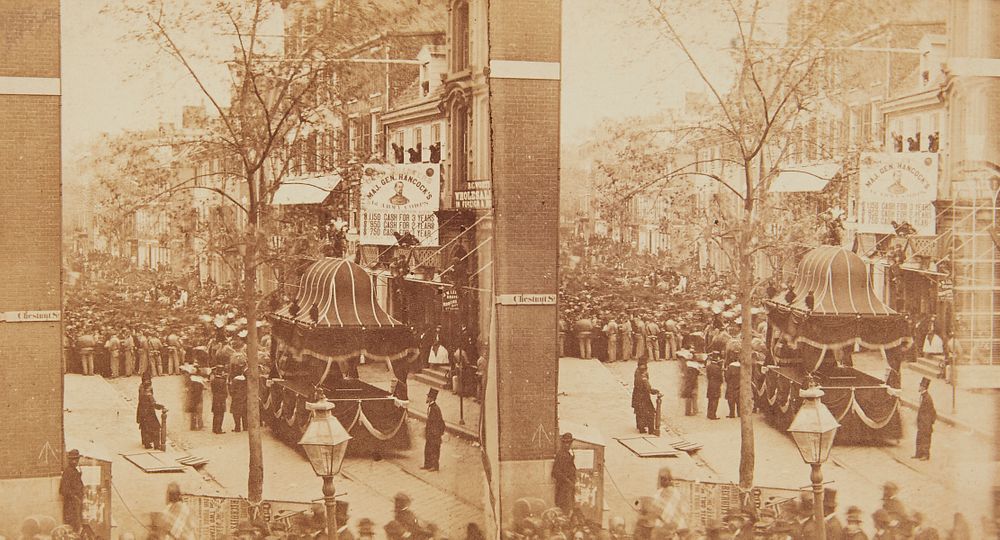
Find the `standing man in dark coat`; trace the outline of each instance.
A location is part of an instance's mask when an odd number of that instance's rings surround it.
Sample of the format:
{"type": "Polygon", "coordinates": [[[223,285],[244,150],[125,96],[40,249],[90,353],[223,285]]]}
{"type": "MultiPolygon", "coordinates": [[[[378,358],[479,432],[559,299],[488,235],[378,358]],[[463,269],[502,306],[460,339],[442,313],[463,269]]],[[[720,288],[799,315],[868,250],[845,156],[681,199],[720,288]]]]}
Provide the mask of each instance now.
{"type": "Polygon", "coordinates": [[[68,464],[63,471],[60,483],[59,492],[63,500],[63,522],[71,527],[74,532],[79,532],[82,526],[82,506],[84,494],[84,485],[82,481],[82,473],[78,467],[80,458],[79,450],[73,449],[67,453],[68,464]]]}
{"type": "Polygon", "coordinates": [[[161,425],[156,413],[157,410],[166,410],[163,405],[156,403],[153,393],[152,382],[148,377],[150,373],[146,372],[140,385],[137,408],[136,420],[140,428],[141,441],[144,447],[148,449],[156,448],[159,445],[161,425]]]}
{"type": "Polygon", "coordinates": [[[428,392],[427,399],[428,409],[425,432],[425,440],[424,463],[420,469],[434,471],[439,471],[439,461],[442,439],[445,429],[445,425],[441,411],[439,407],[436,403],[436,398],[438,394],[438,389],[432,388],[428,392]]]}
{"type": "Polygon", "coordinates": [[[662,395],[659,391],[652,389],[649,380],[647,366],[646,362],[641,362],[636,369],[635,374],[631,404],[636,418],[636,424],[637,430],[641,433],[653,433],[655,426],[655,408],[652,402],[652,395],[662,395]]]}
{"type": "Polygon", "coordinates": [[[234,432],[240,432],[245,428],[247,404],[247,381],[244,373],[242,372],[232,379],[230,391],[231,397],[230,409],[234,422],[234,432]]]}
{"type": "Polygon", "coordinates": [[[721,362],[714,354],[710,355],[706,370],[708,407],[707,408],[707,418],[712,420],[718,419],[717,412],[719,401],[720,400],[724,374],[721,362]]]}
{"type": "Polygon", "coordinates": [[[220,434],[224,433],[222,427],[225,413],[227,409],[228,385],[226,370],[223,366],[217,366],[213,371],[211,378],[213,425],[213,433],[220,434]]]}
{"type": "Polygon", "coordinates": [[[563,433],[560,438],[561,444],[556,454],[551,475],[555,482],[555,503],[567,517],[571,515],[575,506],[576,469],[573,454],[569,451],[574,437],[569,433],[563,433]]]}
{"type": "Polygon", "coordinates": [[[930,381],[927,377],[923,377],[920,384],[920,400],[917,415],[916,451],[913,459],[930,460],[930,450],[933,426],[937,418],[936,410],[931,396],[928,392],[930,381]]]}
{"type": "MultiPolygon", "coordinates": [[[[690,359],[685,359],[683,374],[681,397],[685,399],[685,416],[693,416],[697,415],[697,406],[698,378],[700,374],[700,367],[698,363],[690,359]]],[[[687,358],[691,356],[687,354],[687,358]]]]}
{"type": "Polygon", "coordinates": [[[734,418],[742,413],[739,408],[740,388],[740,376],[741,364],[738,362],[731,362],[725,370],[726,389],[725,394],[729,409],[728,418],[734,418]]]}

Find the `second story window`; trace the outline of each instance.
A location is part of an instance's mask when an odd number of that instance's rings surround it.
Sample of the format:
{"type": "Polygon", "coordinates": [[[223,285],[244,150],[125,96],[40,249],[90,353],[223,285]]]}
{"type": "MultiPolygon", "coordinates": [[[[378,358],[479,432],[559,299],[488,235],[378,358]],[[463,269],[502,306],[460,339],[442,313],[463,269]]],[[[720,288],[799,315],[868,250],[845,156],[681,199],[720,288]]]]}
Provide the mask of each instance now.
{"type": "Polygon", "coordinates": [[[469,57],[470,53],[469,48],[470,37],[469,30],[469,5],[467,0],[457,0],[452,7],[452,41],[451,45],[452,63],[452,72],[460,72],[466,70],[470,65],[469,57]]]}

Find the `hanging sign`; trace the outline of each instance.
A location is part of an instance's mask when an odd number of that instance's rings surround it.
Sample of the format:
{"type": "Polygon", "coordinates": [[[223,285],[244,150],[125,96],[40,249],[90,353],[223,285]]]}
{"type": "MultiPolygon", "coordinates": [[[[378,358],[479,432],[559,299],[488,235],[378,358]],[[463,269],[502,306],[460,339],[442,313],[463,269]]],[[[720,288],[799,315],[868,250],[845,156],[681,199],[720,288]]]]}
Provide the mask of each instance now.
{"type": "Polygon", "coordinates": [[[893,221],[898,225],[909,223],[919,236],[935,236],[935,210],[933,203],[937,196],[938,155],[934,153],[911,152],[907,153],[863,153],[860,160],[860,181],[857,232],[868,233],[894,234],[893,221]]]}
{"type": "Polygon", "coordinates": [[[437,218],[434,212],[440,208],[440,164],[371,164],[366,166],[361,182],[361,219],[360,242],[367,245],[395,245],[402,235],[409,233],[419,241],[421,246],[438,246],[437,218]]]}
{"type": "Polygon", "coordinates": [[[501,294],[497,295],[497,303],[503,305],[556,305],[557,294],[549,294],[517,293],[519,294],[501,294]]]}

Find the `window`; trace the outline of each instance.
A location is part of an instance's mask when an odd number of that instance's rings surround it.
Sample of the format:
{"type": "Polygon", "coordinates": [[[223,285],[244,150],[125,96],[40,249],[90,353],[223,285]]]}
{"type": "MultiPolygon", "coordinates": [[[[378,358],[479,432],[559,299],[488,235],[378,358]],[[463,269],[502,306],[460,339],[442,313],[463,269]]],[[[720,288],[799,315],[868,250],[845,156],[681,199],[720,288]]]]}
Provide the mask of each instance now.
{"type": "Polygon", "coordinates": [[[441,128],[440,124],[436,123],[431,126],[430,135],[430,144],[437,144],[441,142],[441,128]]]}
{"type": "Polygon", "coordinates": [[[312,132],[304,142],[305,149],[304,164],[305,172],[309,173],[318,171],[317,162],[317,134],[312,132]]]}
{"type": "Polygon", "coordinates": [[[468,105],[463,99],[459,99],[452,105],[451,126],[451,141],[450,146],[452,150],[451,159],[452,164],[451,171],[451,184],[453,190],[463,190],[470,179],[469,156],[471,155],[469,142],[471,117],[468,105]]]}
{"type": "Polygon", "coordinates": [[[419,127],[414,128],[414,139],[413,148],[417,148],[417,145],[422,145],[423,141],[423,137],[422,133],[423,133],[422,127],[418,126],[419,127]]]}
{"type": "Polygon", "coordinates": [[[866,104],[861,107],[861,123],[860,142],[867,143],[871,140],[872,132],[872,108],[871,104],[866,104]]]}
{"type": "Polygon", "coordinates": [[[360,150],[359,144],[360,130],[359,121],[357,118],[349,119],[348,132],[349,144],[348,148],[351,153],[356,152],[360,150]]]}
{"type": "Polygon", "coordinates": [[[469,68],[469,3],[465,0],[461,0],[453,3],[452,14],[452,44],[451,48],[452,58],[452,71],[459,72],[469,68]]]}

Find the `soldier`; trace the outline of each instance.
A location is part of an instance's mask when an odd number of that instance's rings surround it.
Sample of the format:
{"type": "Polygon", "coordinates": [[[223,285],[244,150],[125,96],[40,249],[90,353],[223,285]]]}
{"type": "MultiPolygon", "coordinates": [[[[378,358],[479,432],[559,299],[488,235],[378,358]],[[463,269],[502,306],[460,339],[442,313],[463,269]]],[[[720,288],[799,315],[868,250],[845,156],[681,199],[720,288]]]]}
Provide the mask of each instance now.
{"type": "Polygon", "coordinates": [[[740,397],[740,378],[741,364],[737,361],[729,364],[725,371],[725,376],[726,388],[725,395],[729,409],[728,418],[734,418],[741,414],[739,403],[740,397]]]}
{"type": "Polygon", "coordinates": [[[425,445],[423,470],[435,471],[439,471],[439,461],[442,438],[445,430],[445,425],[440,408],[436,403],[436,398],[438,394],[438,390],[432,387],[428,393],[427,398],[428,410],[425,431],[425,445]]]}
{"type": "MultiPolygon", "coordinates": [[[[152,376],[161,376],[164,372],[162,363],[162,355],[163,343],[156,334],[150,334],[147,339],[148,355],[152,376]]],[[[160,327],[156,330],[161,333],[164,329],[160,327]]]]}
{"type": "Polygon", "coordinates": [[[706,370],[708,407],[707,408],[707,418],[713,420],[718,419],[717,412],[723,381],[723,370],[720,359],[714,355],[710,355],[706,370]]]}
{"type": "Polygon", "coordinates": [[[82,473],[78,467],[80,458],[79,450],[73,449],[67,453],[68,464],[63,471],[60,483],[59,492],[63,499],[63,522],[71,527],[74,532],[79,532],[82,526],[82,518],[84,490],[84,485],[82,481],[82,473]]]}
{"type": "Polygon", "coordinates": [[[218,434],[226,433],[222,429],[225,413],[227,408],[228,388],[228,384],[225,366],[218,366],[213,369],[210,382],[212,393],[213,433],[218,434]]]}
{"type": "Polygon", "coordinates": [[[659,325],[655,322],[655,318],[651,317],[645,326],[647,350],[648,354],[647,357],[649,361],[657,361],[661,360],[660,355],[660,346],[659,342],[660,334],[660,330],[659,325]]]}
{"type": "Polygon", "coordinates": [[[933,425],[936,421],[937,416],[935,407],[931,395],[928,393],[930,381],[927,377],[923,377],[919,386],[920,400],[917,415],[916,451],[913,459],[930,460],[930,450],[933,425]]]}
{"type": "Polygon", "coordinates": [[[135,341],[133,337],[132,332],[126,329],[122,329],[121,332],[124,337],[121,343],[121,347],[124,361],[124,373],[126,377],[130,377],[136,369],[135,362],[135,341]]]}
{"type": "Polygon", "coordinates": [[[632,359],[633,341],[633,332],[631,323],[627,317],[622,317],[620,323],[618,324],[622,354],[621,355],[622,360],[627,361],[632,359]]]}
{"type": "Polygon", "coordinates": [[[247,382],[245,374],[242,370],[232,381],[230,390],[231,396],[230,410],[235,424],[234,432],[240,432],[245,429],[247,405],[246,401],[247,397],[247,382]]]}
{"type": "Polygon", "coordinates": [[[619,328],[614,318],[609,318],[608,322],[604,325],[603,330],[607,337],[607,353],[608,363],[613,363],[617,361],[617,355],[619,328]]]}
{"type": "Polygon", "coordinates": [[[109,356],[110,378],[117,378],[119,375],[119,367],[121,355],[121,342],[115,333],[111,333],[107,341],[105,342],[104,347],[108,350],[109,356]]]}
{"type": "Polygon", "coordinates": [[[185,356],[184,343],[178,334],[172,329],[166,340],[168,360],[166,373],[173,375],[179,373],[179,365],[184,363],[185,356]]]}
{"type": "Polygon", "coordinates": [[[82,366],[82,375],[94,375],[94,349],[96,346],[96,338],[89,324],[77,339],[77,345],[79,350],[79,354],[82,366]]]}
{"type": "Polygon", "coordinates": [[[138,358],[138,373],[142,376],[153,375],[149,360],[149,343],[141,328],[137,328],[134,339],[138,358]]]}

